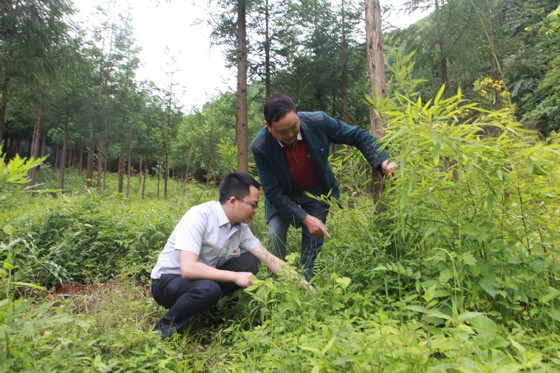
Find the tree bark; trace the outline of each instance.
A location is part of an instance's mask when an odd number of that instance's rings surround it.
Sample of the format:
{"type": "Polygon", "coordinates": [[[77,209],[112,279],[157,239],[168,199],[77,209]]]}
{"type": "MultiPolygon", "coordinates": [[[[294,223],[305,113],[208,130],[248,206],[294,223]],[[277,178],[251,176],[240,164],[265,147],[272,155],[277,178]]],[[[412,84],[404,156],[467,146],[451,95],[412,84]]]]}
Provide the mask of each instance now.
{"type": "MultiPolygon", "coordinates": [[[[43,157],[47,156],[47,131],[45,130],[40,133],[41,142],[39,152],[39,157],[43,157]]],[[[43,183],[44,181],[44,172],[45,168],[40,166],[38,167],[39,177],[39,183],[43,183]]]]}
{"type": "Polygon", "coordinates": [[[448,68],[449,61],[446,55],[447,53],[445,41],[444,30],[441,19],[441,9],[439,4],[439,0],[435,0],[436,22],[436,27],[438,31],[438,43],[440,51],[440,66],[442,77],[442,83],[444,86],[444,98],[450,98],[450,82],[448,68]]]}
{"type": "Polygon", "coordinates": [[[164,199],[167,199],[168,195],[168,188],[169,168],[169,153],[167,144],[166,143],[164,158],[164,168],[163,173],[164,171],[164,178],[163,176],[164,182],[164,199]]]}
{"type": "Polygon", "coordinates": [[[87,188],[91,188],[93,184],[94,156],[95,158],[95,144],[96,142],[95,133],[92,129],[91,135],[90,142],[88,146],[87,162],[86,169],[86,186],[87,188]]]}
{"type": "Polygon", "coordinates": [[[131,177],[132,175],[132,159],[131,161],[132,153],[132,142],[130,138],[129,137],[128,145],[127,166],[127,178],[126,197],[127,199],[130,198],[131,177]]]}
{"type": "MultiPolygon", "coordinates": [[[[383,100],[386,95],[386,80],[384,59],[382,41],[381,16],[379,0],[366,0],[365,12],[366,24],[366,36],[367,50],[368,70],[370,85],[370,97],[376,102],[383,100]]],[[[381,138],[385,134],[384,127],[384,122],[373,105],[370,108],[370,123],[372,135],[377,138],[381,138]]],[[[372,190],[375,201],[379,200],[384,187],[383,177],[380,173],[373,170],[372,175],[372,190]]]]}
{"type": "Polygon", "coordinates": [[[346,1],[342,0],[341,5],[341,13],[342,17],[341,30],[341,77],[342,99],[342,118],[344,122],[349,123],[349,114],[348,91],[348,85],[347,62],[347,46],[346,35],[345,12],[345,2],[346,1]]]}
{"type": "Polygon", "coordinates": [[[145,166],[145,168],[143,174],[143,179],[141,189],[141,197],[143,201],[145,196],[145,191],[146,181],[148,174],[148,164],[146,161],[145,166]]]}
{"type": "MultiPolygon", "coordinates": [[[[386,95],[386,80],[384,59],[382,43],[381,17],[379,0],[366,0],[365,12],[366,24],[366,33],[368,72],[370,83],[370,97],[375,100],[382,100],[386,95]]],[[[384,136],[384,126],[383,119],[378,115],[374,105],[370,109],[370,123],[372,135],[377,138],[384,136]]]]}
{"type": "MultiPolygon", "coordinates": [[[[30,149],[30,158],[38,158],[39,154],[40,146],[40,140],[41,122],[44,109],[44,95],[41,88],[39,100],[39,105],[35,119],[34,127],[33,131],[31,144],[30,149]]],[[[30,179],[29,186],[35,186],[37,168],[35,167],[30,170],[29,175],[30,179]]]]}
{"type": "Polygon", "coordinates": [[[60,159],[60,186],[61,190],[63,190],[65,185],[65,177],[66,161],[66,157],[68,149],[67,150],[68,134],[69,122],[69,118],[70,117],[66,116],[64,124],[64,129],[62,147],[60,159]]]}
{"type": "Polygon", "coordinates": [[[265,43],[264,47],[265,55],[265,101],[271,97],[271,59],[270,57],[271,51],[270,22],[270,18],[269,1],[265,0],[265,43]]]}
{"type": "Polygon", "coordinates": [[[246,0],[238,0],[237,36],[238,45],[237,52],[237,65],[238,69],[237,80],[237,121],[236,130],[237,154],[237,171],[248,172],[248,117],[247,94],[247,77],[248,63],[247,58],[246,13],[246,0]]]}
{"type": "Polygon", "coordinates": [[[125,166],[124,155],[124,150],[122,146],[121,147],[119,151],[118,166],[118,193],[122,194],[124,189],[124,170],[125,166]]]}
{"type": "Polygon", "coordinates": [[[103,165],[104,138],[105,134],[106,117],[107,109],[108,85],[108,78],[103,78],[103,89],[101,95],[101,108],[99,120],[99,131],[97,149],[97,191],[101,194],[102,187],[103,165]]]}

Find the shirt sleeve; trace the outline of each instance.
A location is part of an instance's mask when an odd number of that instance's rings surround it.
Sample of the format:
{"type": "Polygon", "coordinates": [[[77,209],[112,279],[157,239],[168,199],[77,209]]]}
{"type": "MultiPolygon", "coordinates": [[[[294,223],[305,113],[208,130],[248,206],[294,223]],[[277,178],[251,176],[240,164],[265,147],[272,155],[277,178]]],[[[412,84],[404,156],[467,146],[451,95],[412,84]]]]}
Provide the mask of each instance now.
{"type": "Polygon", "coordinates": [[[329,138],[331,142],[344,144],[353,146],[359,149],[370,164],[376,169],[384,160],[389,159],[389,154],[386,152],[372,135],[360,127],[348,124],[340,120],[331,117],[324,113],[322,115],[327,129],[329,138]]]}
{"type": "Polygon", "coordinates": [[[188,251],[200,255],[204,231],[208,219],[207,215],[198,210],[190,209],[183,217],[177,225],[176,230],[176,234],[175,249],[188,251]]]}
{"type": "Polygon", "coordinates": [[[261,246],[261,242],[255,237],[248,225],[242,223],[241,233],[241,237],[240,248],[242,252],[248,252],[261,246]]]}

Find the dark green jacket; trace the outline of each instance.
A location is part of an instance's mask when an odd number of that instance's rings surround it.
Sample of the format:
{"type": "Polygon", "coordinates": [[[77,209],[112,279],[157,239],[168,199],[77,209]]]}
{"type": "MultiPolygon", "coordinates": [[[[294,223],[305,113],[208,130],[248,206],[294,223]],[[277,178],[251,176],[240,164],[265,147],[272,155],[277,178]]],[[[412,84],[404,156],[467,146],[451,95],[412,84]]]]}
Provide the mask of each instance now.
{"type": "MultiPolygon", "coordinates": [[[[354,146],[360,150],[371,165],[376,169],[384,160],[389,158],[388,153],[381,149],[374,137],[360,127],[352,126],[333,118],[322,112],[299,112],[300,130],[303,139],[307,145],[321,182],[321,188],[326,193],[330,192],[331,196],[338,199],[340,195],[340,190],[328,159],[331,144],[345,144],[354,146]]],[[[265,211],[267,222],[274,214],[278,213],[289,220],[294,226],[299,227],[307,214],[290,198],[292,191],[292,183],[289,168],[281,147],[265,126],[252,141],[250,146],[265,195],[265,211]]]]}

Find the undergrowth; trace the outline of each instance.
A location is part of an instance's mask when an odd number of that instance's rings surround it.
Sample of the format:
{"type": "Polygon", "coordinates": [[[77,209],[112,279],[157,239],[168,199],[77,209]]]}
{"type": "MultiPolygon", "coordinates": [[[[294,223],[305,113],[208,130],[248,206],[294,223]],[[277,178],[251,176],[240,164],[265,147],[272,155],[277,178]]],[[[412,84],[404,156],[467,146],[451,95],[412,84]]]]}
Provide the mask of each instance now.
{"type": "MultiPolygon", "coordinates": [[[[487,112],[463,101],[460,94],[446,100],[439,96],[430,102],[401,100],[406,110],[384,107],[390,123],[385,140],[400,165],[399,176],[387,182],[380,202],[363,192],[368,176],[359,165],[362,161],[355,152],[340,152],[332,161],[346,192],[341,206],[332,205],[328,223],[332,239],[326,241],[316,265],[315,298],[287,280],[273,278],[263,269],[255,285],[221,302],[217,308],[200,316],[188,331],[163,342],[150,331],[164,311],[150,298],[149,272],[175,223],[190,206],[217,197],[200,186],[189,184],[188,193],[179,192],[168,200],[123,199],[120,195],[98,196],[95,192],[26,195],[24,177],[9,179],[1,175],[20,172],[20,176],[40,162],[18,160],[20,166],[0,172],[0,198],[11,208],[1,211],[0,256],[4,266],[0,278],[4,295],[0,304],[0,371],[65,371],[100,372],[151,371],[365,372],[380,371],[402,372],[443,371],[480,372],[553,371],[559,369],[559,242],[560,147],[557,136],[544,141],[517,125],[509,112],[487,112]],[[351,164],[351,177],[343,171],[351,164]]],[[[290,263],[298,263],[299,232],[290,230],[290,263]]],[[[267,231],[261,211],[254,221],[254,231],[264,242],[267,231]]]]}

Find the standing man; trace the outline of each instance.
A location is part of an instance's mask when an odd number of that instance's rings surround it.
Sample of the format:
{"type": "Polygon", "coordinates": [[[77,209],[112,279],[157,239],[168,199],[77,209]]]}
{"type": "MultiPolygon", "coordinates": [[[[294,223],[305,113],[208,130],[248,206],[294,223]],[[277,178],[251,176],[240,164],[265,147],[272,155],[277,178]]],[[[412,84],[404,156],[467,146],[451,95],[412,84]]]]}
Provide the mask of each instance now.
{"type": "MultiPolygon", "coordinates": [[[[194,317],[209,309],[222,296],[252,285],[252,279],[259,269],[259,261],[264,262],[272,272],[279,273],[284,262],[263,248],[258,240],[247,225],[258,210],[260,184],[248,175],[238,171],[225,176],[219,189],[219,201],[207,202],[190,208],[176,226],[161,253],[156,264],[151,273],[152,283],[152,294],[157,303],[169,310],[156,326],[164,338],[186,327],[194,317]]],[[[303,278],[300,282],[314,295],[314,291],[303,278]]]]}
{"type": "Polygon", "coordinates": [[[285,95],[274,95],[264,105],[265,127],[257,135],[251,143],[251,149],[265,195],[265,210],[269,233],[269,244],[273,253],[284,260],[286,253],[286,236],[289,225],[302,228],[302,242],[301,263],[307,280],[312,279],[315,260],[322,247],[324,236],[331,238],[325,224],[330,205],[308,196],[308,192],[314,196],[329,195],[336,199],[340,198],[340,191],[328,159],[331,144],[345,144],[357,147],[374,168],[381,168],[385,174],[392,174],[398,167],[370,134],[361,128],[349,125],[322,112],[298,112],[292,99],[285,95]]]}

